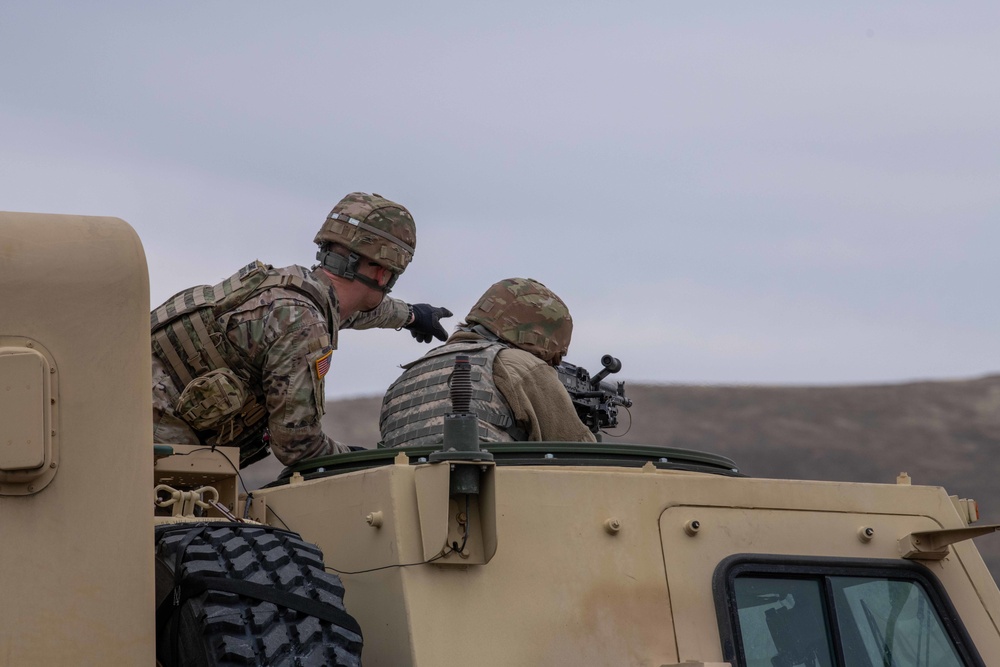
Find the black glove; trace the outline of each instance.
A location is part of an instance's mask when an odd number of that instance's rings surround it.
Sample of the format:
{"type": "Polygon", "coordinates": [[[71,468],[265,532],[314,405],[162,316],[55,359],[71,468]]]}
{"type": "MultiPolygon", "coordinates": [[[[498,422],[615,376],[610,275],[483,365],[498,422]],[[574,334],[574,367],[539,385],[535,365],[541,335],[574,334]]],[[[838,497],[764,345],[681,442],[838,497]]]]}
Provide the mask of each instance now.
{"type": "Polygon", "coordinates": [[[434,307],[428,304],[422,303],[410,305],[414,318],[412,322],[404,327],[409,330],[417,341],[423,343],[430,343],[433,336],[442,341],[446,341],[448,334],[438,321],[443,318],[452,317],[453,313],[445,307],[434,307]]]}

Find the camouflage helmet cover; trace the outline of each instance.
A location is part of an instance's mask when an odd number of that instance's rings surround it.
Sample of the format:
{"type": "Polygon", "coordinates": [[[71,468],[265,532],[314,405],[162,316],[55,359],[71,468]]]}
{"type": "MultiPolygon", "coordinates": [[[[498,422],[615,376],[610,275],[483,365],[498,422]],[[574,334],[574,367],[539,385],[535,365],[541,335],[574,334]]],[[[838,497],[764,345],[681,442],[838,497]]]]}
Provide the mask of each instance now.
{"type": "Polygon", "coordinates": [[[321,246],[328,243],[341,245],[356,253],[369,259],[397,274],[402,273],[413,257],[416,241],[415,223],[411,214],[406,208],[377,194],[354,192],[346,196],[333,208],[313,241],[321,246]]]}
{"type": "Polygon", "coordinates": [[[508,343],[529,352],[551,364],[558,364],[567,353],[571,340],[573,324],[568,308],[558,296],[544,285],[532,279],[512,278],[498,281],[486,291],[467,315],[467,322],[480,324],[508,343]]]}

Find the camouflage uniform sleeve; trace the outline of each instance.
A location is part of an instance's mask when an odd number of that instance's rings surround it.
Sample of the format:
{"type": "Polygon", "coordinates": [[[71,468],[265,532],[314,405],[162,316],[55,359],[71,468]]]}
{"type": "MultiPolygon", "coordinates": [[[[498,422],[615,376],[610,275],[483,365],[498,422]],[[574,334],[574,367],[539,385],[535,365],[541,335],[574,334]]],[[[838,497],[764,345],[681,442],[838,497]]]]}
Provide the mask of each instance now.
{"type": "Polygon", "coordinates": [[[494,378],[497,388],[507,400],[516,421],[527,426],[530,441],[596,442],[595,436],[580,420],[567,392],[559,380],[556,369],[523,350],[507,349],[498,354],[494,363],[494,378]]]}
{"type": "Polygon", "coordinates": [[[359,313],[341,324],[341,329],[347,328],[356,329],[385,328],[399,329],[406,324],[410,313],[408,304],[404,301],[386,296],[378,306],[371,311],[359,313]]]}
{"type": "Polygon", "coordinates": [[[321,341],[329,342],[328,328],[319,313],[306,306],[297,304],[276,306],[267,319],[265,336],[270,339],[262,369],[262,383],[265,395],[271,448],[276,457],[287,466],[297,461],[348,450],[323,433],[321,419],[324,412],[323,367],[333,350],[329,344],[323,345],[321,341]]]}

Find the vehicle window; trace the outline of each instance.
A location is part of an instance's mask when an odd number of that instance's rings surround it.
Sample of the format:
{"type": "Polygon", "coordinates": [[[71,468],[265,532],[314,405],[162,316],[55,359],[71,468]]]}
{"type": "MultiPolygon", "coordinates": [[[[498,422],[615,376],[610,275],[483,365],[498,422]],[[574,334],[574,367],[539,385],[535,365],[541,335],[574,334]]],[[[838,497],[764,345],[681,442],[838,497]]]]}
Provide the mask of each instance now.
{"type": "Polygon", "coordinates": [[[926,594],[916,582],[860,577],[831,577],[837,618],[841,634],[860,639],[845,655],[846,667],[891,665],[895,667],[961,667],[962,663],[926,594]]]}
{"type": "Polygon", "coordinates": [[[842,576],[838,573],[799,573],[773,576],[761,572],[740,574],[731,580],[731,590],[735,597],[736,629],[744,660],[736,662],[743,667],[964,667],[967,663],[962,659],[931,598],[918,580],[865,576],[842,576]]]}
{"type": "Polygon", "coordinates": [[[776,578],[743,577],[735,579],[735,591],[738,605],[739,621],[747,667],[829,667],[833,665],[831,644],[819,580],[776,578]]]}

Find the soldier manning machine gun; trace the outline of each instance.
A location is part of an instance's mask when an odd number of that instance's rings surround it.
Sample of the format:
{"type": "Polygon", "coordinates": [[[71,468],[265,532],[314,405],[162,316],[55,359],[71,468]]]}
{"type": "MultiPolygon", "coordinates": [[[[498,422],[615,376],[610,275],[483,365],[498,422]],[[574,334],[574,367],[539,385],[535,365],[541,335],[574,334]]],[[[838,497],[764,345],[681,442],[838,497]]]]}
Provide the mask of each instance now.
{"type": "Polygon", "coordinates": [[[609,354],[600,358],[603,369],[591,378],[588,369],[562,361],[556,368],[561,382],[566,389],[581,420],[600,440],[599,432],[603,429],[613,428],[618,425],[618,407],[632,407],[632,402],[625,394],[625,381],[614,383],[604,382],[604,378],[621,370],[622,366],[619,359],[609,354]]]}

